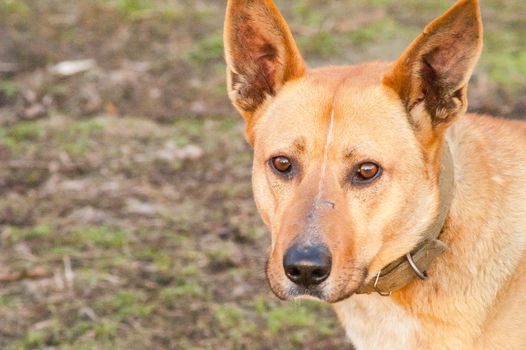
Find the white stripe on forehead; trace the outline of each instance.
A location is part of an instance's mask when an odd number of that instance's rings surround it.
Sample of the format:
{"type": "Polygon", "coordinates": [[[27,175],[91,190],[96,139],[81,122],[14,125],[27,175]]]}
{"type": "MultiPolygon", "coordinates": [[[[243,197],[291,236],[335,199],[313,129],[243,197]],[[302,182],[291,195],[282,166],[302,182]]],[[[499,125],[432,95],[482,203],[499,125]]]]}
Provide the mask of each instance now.
{"type": "Polygon", "coordinates": [[[324,149],[324,153],[319,183],[318,193],[315,200],[315,208],[319,205],[320,200],[322,199],[326,174],[327,172],[329,148],[332,143],[333,138],[334,120],[335,119],[334,112],[334,108],[331,109],[330,125],[327,134],[326,141],[324,149]]]}

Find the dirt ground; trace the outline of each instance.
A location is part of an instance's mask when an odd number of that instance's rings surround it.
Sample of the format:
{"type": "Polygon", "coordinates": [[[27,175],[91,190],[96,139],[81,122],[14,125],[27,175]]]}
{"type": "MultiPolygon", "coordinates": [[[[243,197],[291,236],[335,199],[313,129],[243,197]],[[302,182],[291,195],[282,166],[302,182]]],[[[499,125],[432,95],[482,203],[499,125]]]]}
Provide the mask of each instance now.
{"type": "MultiPolygon", "coordinates": [[[[0,349],[350,349],[329,306],[312,302],[279,302],[266,287],[263,268],[269,240],[253,205],[250,183],[251,153],[243,138],[243,124],[227,100],[222,53],[222,21],[226,0],[185,0],[0,0],[0,349]]],[[[276,1],[291,24],[303,52],[311,66],[360,62],[373,59],[394,59],[428,21],[447,7],[452,1],[419,0],[287,1],[276,1]]],[[[471,110],[515,118],[526,117],[526,2],[519,0],[484,0],[483,9],[486,25],[486,46],[471,87],[471,110]]]]}

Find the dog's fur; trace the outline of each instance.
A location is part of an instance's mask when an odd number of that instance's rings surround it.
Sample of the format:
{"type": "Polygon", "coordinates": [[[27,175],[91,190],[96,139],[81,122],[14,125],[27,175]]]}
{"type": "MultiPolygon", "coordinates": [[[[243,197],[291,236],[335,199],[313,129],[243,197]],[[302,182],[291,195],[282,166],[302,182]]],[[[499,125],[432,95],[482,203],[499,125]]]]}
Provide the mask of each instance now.
{"type": "Polygon", "coordinates": [[[307,69],[285,21],[271,0],[229,0],[225,25],[225,42],[229,96],[246,121],[246,137],[254,149],[253,186],[257,206],[272,235],[272,246],[267,268],[268,279],[273,292],[282,299],[301,297],[301,292],[286,277],[282,264],[284,252],[298,239],[320,242],[329,247],[332,257],[332,272],[314,296],[333,304],[350,338],[358,349],[526,349],[526,123],[467,114],[467,84],[482,48],[482,25],[478,0],[459,0],[446,14],[432,22],[395,63],[376,62],[354,66],[307,69]],[[438,182],[442,149],[447,141],[453,157],[455,177],[454,199],[440,237],[449,249],[433,262],[426,281],[416,280],[388,297],[376,295],[352,295],[360,286],[368,282],[387,264],[412,250],[421,239],[420,235],[436,217],[439,205],[438,182]],[[382,176],[367,186],[356,186],[351,180],[357,165],[372,160],[383,168],[382,176]],[[292,160],[293,171],[285,177],[277,175],[268,162],[276,156],[286,156],[292,160]]]}

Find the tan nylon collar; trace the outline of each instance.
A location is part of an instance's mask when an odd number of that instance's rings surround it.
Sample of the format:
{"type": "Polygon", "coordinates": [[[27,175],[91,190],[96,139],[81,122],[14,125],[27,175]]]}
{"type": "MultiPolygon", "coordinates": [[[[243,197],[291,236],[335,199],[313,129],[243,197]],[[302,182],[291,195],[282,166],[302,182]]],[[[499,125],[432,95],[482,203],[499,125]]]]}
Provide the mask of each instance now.
{"type": "Polygon", "coordinates": [[[453,197],[454,183],[454,167],[451,152],[446,141],[442,150],[441,169],[439,182],[440,190],[440,210],[436,219],[422,234],[422,240],[416,247],[406,255],[397,259],[386,266],[368,283],[362,286],[357,292],[357,294],[368,294],[376,292],[384,296],[390,295],[390,293],[401,289],[407,285],[416,278],[426,279],[427,275],[425,272],[428,268],[433,260],[444,252],[447,248],[446,244],[438,240],[449,211],[453,197]]]}

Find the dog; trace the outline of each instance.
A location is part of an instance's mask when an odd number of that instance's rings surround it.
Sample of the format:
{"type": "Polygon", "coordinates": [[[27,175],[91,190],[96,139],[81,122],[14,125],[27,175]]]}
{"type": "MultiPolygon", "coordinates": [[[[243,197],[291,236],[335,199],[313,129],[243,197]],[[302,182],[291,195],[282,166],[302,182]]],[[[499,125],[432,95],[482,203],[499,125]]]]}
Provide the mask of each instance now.
{"type": "Polygon", "coordinates": [[[285,20],[271,0],[228,0],[224,37],[229,97],[246,122],[246,139],[253,148],[253,191],[258,211],[271,233],[271,246],[266,272],[270,288],[280,299],[315,298],[332,304],[351,341],[357,349],[526,349],[526,136],[526,123],[467,113],[467,85],[482,49],[483,31],[478,0],[459,0],[444,14],[430,23],[395,62],[376,62],[341,67],[307,68],[285,20]]]}

